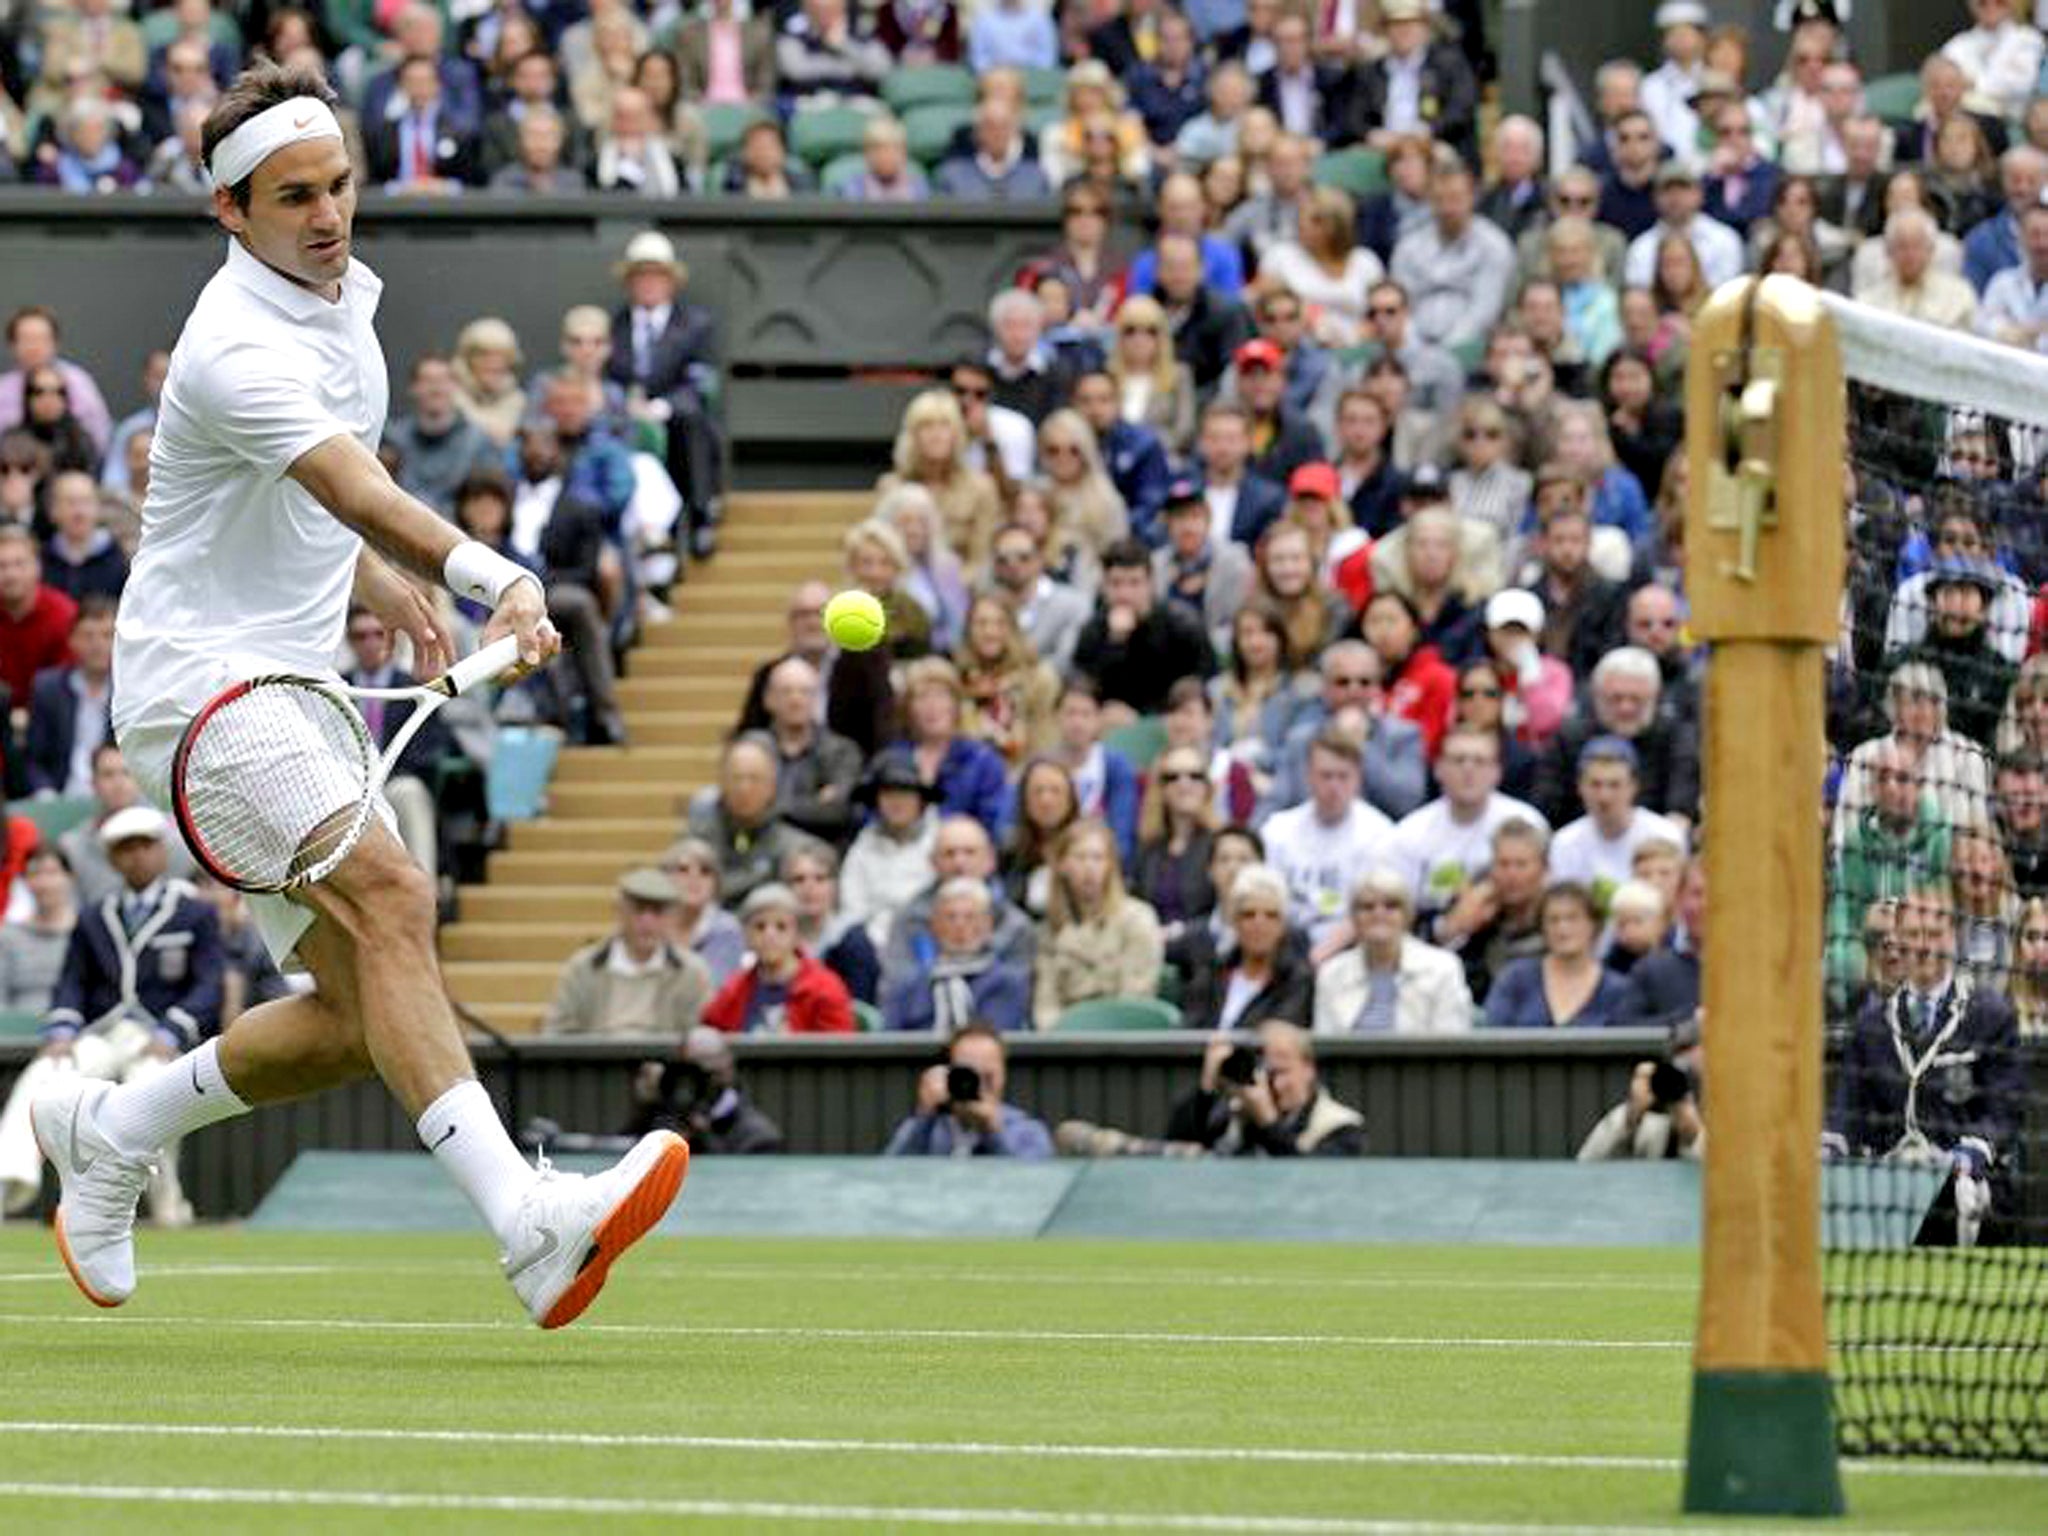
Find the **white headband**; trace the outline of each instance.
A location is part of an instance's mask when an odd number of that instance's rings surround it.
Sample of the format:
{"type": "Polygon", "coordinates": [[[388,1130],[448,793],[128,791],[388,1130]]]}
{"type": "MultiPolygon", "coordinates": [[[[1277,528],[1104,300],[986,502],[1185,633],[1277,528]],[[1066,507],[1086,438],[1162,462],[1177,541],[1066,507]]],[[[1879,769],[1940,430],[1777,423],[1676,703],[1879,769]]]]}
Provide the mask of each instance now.
{"type": "Polygon", "coordinates": [[[209,168],[216,187],[236,187],[275,151],[290,144],[315,139],[343,137],[339,123],[326,104],[314,97],[301,96],[282,102],[251,117],[227,135],[214,149],[209,168]]]}

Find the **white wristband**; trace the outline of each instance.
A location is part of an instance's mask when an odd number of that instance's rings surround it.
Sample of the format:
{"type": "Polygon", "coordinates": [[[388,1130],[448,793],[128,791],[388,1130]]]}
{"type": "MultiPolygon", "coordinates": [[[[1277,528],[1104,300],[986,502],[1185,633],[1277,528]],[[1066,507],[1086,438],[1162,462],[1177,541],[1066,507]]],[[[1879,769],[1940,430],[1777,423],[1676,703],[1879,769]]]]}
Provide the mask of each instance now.
{"type": "Polygon", "coordinates": [[[476,540],[468,540],[457,545],[446,558],[443,571],[444,583],[456,596],[478,602],[494,610],[509,589],[523,579],[541,585],[534,573],[476,540]]]}

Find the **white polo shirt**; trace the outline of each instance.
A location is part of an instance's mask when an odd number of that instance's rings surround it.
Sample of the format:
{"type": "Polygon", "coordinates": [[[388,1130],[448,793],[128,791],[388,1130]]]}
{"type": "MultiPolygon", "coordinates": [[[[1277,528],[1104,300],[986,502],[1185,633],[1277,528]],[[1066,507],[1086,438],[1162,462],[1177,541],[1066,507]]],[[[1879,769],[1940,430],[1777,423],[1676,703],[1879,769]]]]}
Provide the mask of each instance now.
{"type": "Polygon", "coordinates": [[[389,405],[385,360],[372,325],[383,283],[359,261],[351,261],[337,304],[286,280],[231,241],[226,262],[203,289],[177,343],[161,396],[139,549],[118,611],[112,714],[118,731],[179,725],[220,688],[239,677],[276,669],[328,674],[342,638],[360,540],[285,473],[305,452],[345,432],[375,451],[389,405]]]}

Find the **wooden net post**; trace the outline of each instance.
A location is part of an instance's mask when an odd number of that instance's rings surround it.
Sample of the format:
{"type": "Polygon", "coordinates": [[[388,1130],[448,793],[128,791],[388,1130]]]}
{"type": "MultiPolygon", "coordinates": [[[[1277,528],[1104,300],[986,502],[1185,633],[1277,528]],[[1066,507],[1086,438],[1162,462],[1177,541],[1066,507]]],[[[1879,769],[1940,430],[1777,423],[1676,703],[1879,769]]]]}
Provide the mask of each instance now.
{"type": "Polygon", "coordinates": [[[1695,631],[1712,645],[1704,713],[1704,843],[1710,910],[1703,957],[1706,1149],[1702,1273],[1685,1494],[1689,1512],[1817,1515],[1843,1512],[1828,1384],[1820,1257],[1819,1156],[1822,1098],[1824,648],[1837,637],[1844,572],[1843,519],[1846,448],[1844,378],[1834,326],[1811,289],[1791,278],[1726,283],[1695,317],[1687,375],[1687,587],[1695,631]]]}

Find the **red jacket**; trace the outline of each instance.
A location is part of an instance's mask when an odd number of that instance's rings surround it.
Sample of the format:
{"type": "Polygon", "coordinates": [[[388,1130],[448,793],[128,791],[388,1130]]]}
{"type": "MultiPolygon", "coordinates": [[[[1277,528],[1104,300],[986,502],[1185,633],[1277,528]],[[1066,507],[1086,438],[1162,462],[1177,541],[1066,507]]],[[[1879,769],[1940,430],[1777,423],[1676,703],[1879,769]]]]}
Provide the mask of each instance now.
{"type": "Polygon", "coordinates": [[[0,608],[0,682],[11,694],[11,708],[26,709],[30,703],[33,678],[38,671],[71,662],[69,636],[77,611],[75,602],[63,592],[46,584],[40,586],[26,614],[17,620],[0,608]]]}
{"type": "Polygon", "coordinates": [[[13,883],[21,874],[29,856],[39,845],[40,835],[36,824],[24,817],[10,816],[0,810],[0,916],[4,916],[12,894],[13,883]]]}
{"type": "MultiPolygon", "coordinates": [[[[850,993],[838,975],[807,953],[800,953],[797,972],[791,983],[785,1006],[785,1031],[791,1033],[847,1033],[856,1030],[850,993]]],[[[757,979],[755,969],[749,964],[733,974],[704,1008],[702,1022],[727,1033],[743,1032],[757,979]]]]}
{"type": "Polygon", "coordinates": [[[1452,718],[1456,701],[1457,679],[1455,671],[1445,663],[1433,645],[1421,645],[1386,682],[1386,710],[1416,724],[1423,735],[1426,754],[1433,762],[1452,718]]]}

